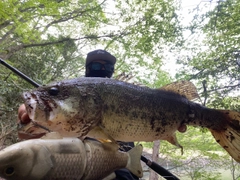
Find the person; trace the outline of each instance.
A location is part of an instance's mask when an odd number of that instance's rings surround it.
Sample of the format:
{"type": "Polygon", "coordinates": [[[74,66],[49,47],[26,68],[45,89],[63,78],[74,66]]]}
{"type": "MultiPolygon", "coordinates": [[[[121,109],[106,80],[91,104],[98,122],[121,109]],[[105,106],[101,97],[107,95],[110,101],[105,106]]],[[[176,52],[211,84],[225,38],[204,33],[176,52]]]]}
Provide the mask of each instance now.
{"type": "MultiPolygon", "coordinates": [[[[89,52],[87,55],[85,65],[85,77],[96,77],[111,78],[114,72],[114,67],[116,62],[116,58],[113,55],[106,51],[101,49],[100,49],[89,52]]],[[[115,171],[114,178],[117,180],[132,180],[139,179],[138,177],[133,174],[128,170],[124,168],[125,169],[120,169],[115,171]]],[[[22,123],[23,124],[29,123],[31,121],[26,111],[25,105],[23,104],[19,107],[18,112],[18,122],[22,123]]],[[[125,143],[126,142],[121,142],[121,145],[127,147],[134,147],[134,143],[133,142],[129,142],[125,143]]],[[[130,148],[126,148],[123,150],[128,151],[129,149],[130,148]]]]}
{"type": "MultiPolygon", "coordinates": [[[[85,76],[88,77],[100,77],[111,78],[114,72],[114,66],[116,62],[116,58],[108,52],[104,50],[100,50],[100,49],[88,53],[87,55],[85,67],[85,76]]],[[[134,175],[129,171],[126,169],[115,170],[116,179],[127,180],[131,180],[140,179],[134,175]]],[[[134,143],[132,142],[127,142],[125,143],[121,142],[122,147],[123,146],[130,147],[134,147],[134,143]]],[[[124,148],[125,151],[129,150],[129,148],[124,148]]]]}

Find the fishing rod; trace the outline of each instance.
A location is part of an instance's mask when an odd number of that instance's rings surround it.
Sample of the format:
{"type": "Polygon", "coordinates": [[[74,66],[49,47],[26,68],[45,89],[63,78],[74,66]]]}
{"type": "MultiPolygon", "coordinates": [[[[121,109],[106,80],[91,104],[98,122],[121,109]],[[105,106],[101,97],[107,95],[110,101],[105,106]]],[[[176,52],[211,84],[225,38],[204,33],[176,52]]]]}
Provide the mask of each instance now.
{"type": "Polygon", "coordinates": [[[6,67],[12,71],[25,80],[31,84],[35,87],[37,88],[38,87],[42,85],[40,85],[34,81],[24,74],[18,70],[7,63],[2,59],[0,57],[0,63],[4,65],[6,67]]]}
{"type": "Polygon", "coordinates": [[[141,156],[141,160],[149,167],[160,175],[167,180],[181,180],[178,178],[170,172],[155,162],[148,159],[142,155],[141,156]]]}
{"type": "MultiPolygon", "coordinates": [[[[141,160],[146,163],[146,165],[156,172],[161,176],[167,180],[181,180],[178,178],[170,172],[155,162],[150,160],[145,157],[141,155],[141,160]]],[[[31,84],[35,87],[37,88],[41,86],[41,85],[37,83],[21,72],[7,63],[2,59],[0,57],[0,63],[2,64],[9,69],[25,80],[31,84]]]]}
{"type": "MultiPolygon", "coordinates": [[[[141,159],[146,165],[157,173],[162,177],[166,179],[167,180],[180,180],[179,178],[174,175],[169,171],[164,168],[155,162],[150,160],[142,155],[141,154],[141,159]]],[[[121,144],[119,144],[122,149],[120,150],[124,151],[128,151],[132,149],[134,145],[130,145],[130,144],[127,145],[118,141],[121,144]]]]}

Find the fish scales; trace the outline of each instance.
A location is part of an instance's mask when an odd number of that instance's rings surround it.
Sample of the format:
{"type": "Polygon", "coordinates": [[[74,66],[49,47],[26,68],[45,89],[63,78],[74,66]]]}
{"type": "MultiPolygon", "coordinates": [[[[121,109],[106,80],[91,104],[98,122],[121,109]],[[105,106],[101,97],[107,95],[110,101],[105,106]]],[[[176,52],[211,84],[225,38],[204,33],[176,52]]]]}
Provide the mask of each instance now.
{"type": "MultiPolygon", "coordinates": [[[[83,178],[88,177],[92,177],[89,179],[98,179],[100,175],[101,178],[102,176],[103,178],[106,173],[102,170],[104,166],[105,169],[112,169],[113,164],[115,165],[115,169],[119,169],[127,166],[127,161],[129,157],[127,156],[122,156],[121,152],[118,152],[106,150],[101,152],[101,156],[98,156],[99,152],[99,149],[97,148],[91,147],[95,144],[86,144],[85,147],[87,151],[88,166],[86,168],[86,172],[83,177],[83,178]],[[99,172],[97,173],[91,173],[95,171],[99,172]],[[100,157],[98,159],[94,158],[96,157],[100,157]]],[[[101,146],[101,144],[98,145],[101,146]]]]}
{"type": "Polygon", "coordinates": [[[52,158],[56,167],[52,169],[51,175],[48,176],[44,179],[54,179],[55,177],[59,177],[67,179],[67,178],[72,179],[79,179],[81,178],[79,168],[82,164],[81,163],[83,162],[79,155],[77,154],[67,154],[61,153],[63,154],[54,154],[53,153],[52,158]]]}
{"type": "Polygon", "coordinates": [[[117,140],[123,140],[123,139],[131,141],[152,141],[160,138],[165,139],[172,135],[179,126],[185,121],[189,120],[188,113],[190,111],[188,101],[184,98],[177,94],[167,92],[158,90],[154,90],[142,87],[138,87],[134,88],[135,86],[126,87],[121,85],[119,86],[111,85],[103,87],[102,99],[104,99],[104,105],[103,112],[104,116],[101,121],[101,125],[106,131],[112,137],[117,140]],[[180,118],[179,114],[183,115],[180,118]]]}
{"type": "Polygon", "coordinates": [[[103,144],[94,140],[86,140],[82,141],[77,138],[63,138],[58,139],[44,139],[28,140],[14,144],[0,151],[0,177],[11,180],[41,180],[55,180],[59,179],[64,180],[98,180],[107,176],[115,170],[121,168],[127,168],[134,174],[139,177],[143,177],[142,168],[140,163],[140,159],[143,149],[141,145],[135,147],[128,152],[122,152],[118,151],[116,144],[108,143],[110,144],[103,144]]]}
{"type": "Polygon", "coordinates": [[[175,145],[182,147],[177,141],[175,133],[181,125],[188,125],[205,127],[209,129],[217,141],[235,160],[240,161],[240,113],[228,110],[218,110],[205,107],[191,101],[197,94],[195,86],[192,83],[183,81],[172,85],[168,85],[159,89],[153,89],[111,79],[101,78],[78,78],[76,79],[66,80],[41,87],[37,89],[23,94],[29,117],[32,119],[32,122],[18,130],[24,137],[48,133],[48,131],[56,131],[64,136],[81,137],[83,138],[87,136],[99,139],[99,140],[140,141],[166,140],[175,145]]]}

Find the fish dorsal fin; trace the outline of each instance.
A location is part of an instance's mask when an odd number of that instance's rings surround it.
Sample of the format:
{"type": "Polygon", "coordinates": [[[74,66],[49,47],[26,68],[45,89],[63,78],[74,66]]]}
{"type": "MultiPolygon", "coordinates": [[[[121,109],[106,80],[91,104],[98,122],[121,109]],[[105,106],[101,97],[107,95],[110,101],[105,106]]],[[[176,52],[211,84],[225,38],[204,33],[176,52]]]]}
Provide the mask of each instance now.
{"type": "Polygon", "coordinates": [[[174,82],[170,84],[164,86],[159,89],[162,90],[173,92],[181,95],[185,97],[189,100],[193,100],[194,99],[199,98],[199,96],[197,92],[197,90],[195,86],[192,82],[188,81],[177,81],[179,82],[174,82]]]}
{"type": "Polygon", "coordinates": [[[41,137],[41,139],[62,139],[63,137],[57,132],[51,132],[49,133],[48,133],[41,137]]]}

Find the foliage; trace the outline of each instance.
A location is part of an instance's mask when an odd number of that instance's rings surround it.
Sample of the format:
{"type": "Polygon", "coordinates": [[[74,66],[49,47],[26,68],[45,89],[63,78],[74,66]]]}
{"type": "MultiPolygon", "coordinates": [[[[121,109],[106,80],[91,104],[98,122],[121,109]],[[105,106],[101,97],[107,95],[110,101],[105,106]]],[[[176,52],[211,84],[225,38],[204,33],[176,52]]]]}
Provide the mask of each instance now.
{"type": "MultiPolygon", "coordinates": [[[[40,84],[46,84],[53,81],[85,75],[84,74],[85,57],[88,51],[99,48],[106,49],[116,56],[118,60],[116,66],[116,74],[120,74],[124,72],[133,74],[138,82],[148,84],[146,78],[158,77],[160,73],[167,77],[167,73],[160,70],[161,66],[162,52],[165,43],[173,47],[177,39],[181,39],[181,29],[179,25],[178,18],[175,12],[179,5],[172,1],[157,0],[143,1],[133,0],[129,1],[123,0],[112,1],[108,0],[97,1],[81,0],[62,1],[42,0],[40,1],[28,0],[19,1],[15,0],[4,0],[0,2],[0,57],[8,63],[21,71],[40,84]]],[[[17,108],[21,102],[22,104],[21,93],[33,87],[6,68],[0,67],[0,118],[4,129],[9,123],[11,128],[16,130],[17,108]]],[[[154,84],[153,80],[150,84],[154,84]]]]}
{"type": "MultiPolygon", "coordinates": [[[[167,169],[181,179],[219,179],[221,176],[221,169],[229,169],[230,165],[231,159],[229,155],[218,145],[209,131],[203,132],[201,128],[188,127],[188,131],[185,133],[177,133],[178,141],[183,146],[184,150],[183,155],[181,154],[181,150],[175,146],[165,141],[161,141],[160,152],[159,156],[160,158],[158,163],[167,169]],[[229,166],[226,167],[227,163],[229,166]]],[[[152,148],[153,143],[148,143],[142,142],[145,148],[152,148]]]]}
{"type": "MultiPolygon", "coordinates": [[[[229,95],[234,96],[233,92],[239,92],[239,75],[240,69],[239,58],[240,30],[238,24],[240,17],[239,12],[240,4],[240,0],[229,0],[225,1],[218,1],[215,8],[207,12],[196,15],[189,28],[193,35],[185,41],[186,45],[188,44],[187,49],[191,53],[178,59],[178,62],[184,64],[183,70],[178,76],[179,79],[184,77],[190,80],[197,80],[198,84],[202,91],[205,97],[217,100],[218,95],[224,96],[229,95]]],[[[209,6],[213,4],[208,3],[209,6]]]]}
{"type": "MultiPolygon", "coordinates": [[[[177,15],[175,11],[179,6],[173,0],[169,1],[139,1],[135,0],[129,1],[119,0],[114,2],[105,0],[100,2],[83,0],[75,1],[46,1],[36,2],[32,0],[24,1],[6,1],[1,2],[0,6],[2,7],[0,23],[1,46],[0,56],[4,59],[12,59],[15,54],[19,52],[24,60],[24,55],[28,57],[28,51],[25,49],[31,49],[31,53],[37,50],[41,55],[40,51],[52,50],[52,61],[55,60],[55,63],[62,63],[62,61],[79,61],[83,55],[82,51],[90,50],[101,44],[101,47],[108,49],[119,59],[116,69],[116,74],[123,72],[132,72],[138,79],[144,75],[147,69],[147,74],[157,74],[161,66],[162,52],[165,44],[172,47],[176,42],[180,43],[181,33],[181,28],[180,28],[177,15]],[[138,76],[139,68],[144,72],[138,76]],[[54,56],[58,48],[59,54],[54,56]],[[152,72],[152,69],[157,69],[152,72]]],[[[83,63],[80,64],[76,63],[78,68],[83,66],[83,63]]],[[[15,66],[18,66],[18,62],[16,62],[15,66]]]]}
{"type": "MultiPolygon", "coordinates": [[[[200,12],[206,9],[207,3],[194,9],[194,16],[188,27],[181,27],[177,11],[180,6],[179,1],[150,0],[146,1],[134,0],[100,0],[65,0],[43,0],[39,1],[31,0],[1,0],[0,5],[0,57],[10,64],[18,69],[40,84],[46,84],[52,81],[84,75],[85,54],[91,50],[101,48],[109,51],[118,58],[115,75],[125,73],[135,77],[137,82],[155,88],[160,87],[172,81],[168,73],[161,70],[166,49],[177,53],[175,57],[183,67],[181,72],[175,78],[192,80],[196,83],[201,93],[203,104],[215,108],[223,108],[239,110],[240,106],[239,98],[234,95],[239,86],[239,69],[240,65],[239,40],[239,27],[240,17],[239,12],[240,0],[217,1],[217,6],[209,11],[200,12]],[[181,30],[185,30],[191,35],[187,38],[183,39],[181,30]]],[[[169,162],[173,171],[182,177],[212,179],[220,177],[218,173],[212,173],[218,168],[226,167],[232,171],[235,178],[240,177],[237,173],[239,166],[233,163],[229,165],[229,157],[213,140],[211,134],[201,129],[189,128],[189,132],[177,135],[181,143],[186,151],[182,157],[179,151],[169,143],[161,142],[161,163],[165,166],[169,162]],[[211,172],[205,171],[204,166],[211,167],[211,172]]],[[[8,138],[12,142],[16,142],[16,130],[17,108],[22,101],[20,97],[21,93],[33,87],[6,68],[0,67],[0,125],[1,140],[2,144],[8,144],[8,138]]]]}
{"type": "Polygon", "coordinates": [[[240,178],[240,174],[239,171],[240,173],[240,168],[239,163],[235,162],[232,158],[231,164],[225,168],[229,168],[231,171],[232,175],[232,179],[234,180],[238,180],[240,178]]]}
{"type": "MultiPolygon", "coordinates": [[[[228,1],[217,1],[216,7],[208,2],[200,4],[191,12],[193,19],[183,33],[190,35],[185,38],[184,44],[175,56],[178,63],[182,65],[182,70],[176,76],[177,79],[185,79],[192,80],[198,87],[202,100],[202,104],[212,108],[240,110],[239,97],[239,59],[239,28],[238,24],[240,16],[239,11],[240,1],[226,0],[228,1]],[[210,5],[215,8],[210,9],[210,5]],[[206,12],[207,8],[211,10],[206,12]]],[[[193,129],[189,128],[188,132],[183,134],[178,134],[178,138],[180,143],[185,149],[183,156],[178,155],[175,147],[163,141],[161,143],[161,148],[160,152],[162,156],[160,162],[163,166],[168,168],[180,177],[192,179],[219,179],[221,175],[218,173],[224,169],[231,169],[232,179],[240,178],[237,170],[239,167],[239,163],[231,163],[229,157],[215,141],[210,133],[204,129],[193,129]],[[206,165],[210,171],[206,170],[206,165]]]]}
{"type": "MultiPolygon", "coordinates": [[[[8,11],[2,11],[0,25],[0,35],[2,36],[0,56],[6,59],[10,58],[17,51],[32,47],[38,47],[47,46],[51,49],[55,45],[64,47],[63,51],[68,51],[68,47],[72,45],[77,45],[79,55],[82,56],[80,51],[92,48],[98,44],[108,49],[120,59],[120,62],[117,71],[131,71],[134,69],[128,67],[145,67],[157,69],[161,66],[161,53],[164,43],[169,43],[177,42],[176,39],[181,36],[181,32],[178,23],[178,18],[175,12],[176,6],[174,1],[136,1],[138,0],[127,1],[121,0],[113,2],[104,0],[100,2],[96,1],[88,1],[84,0],[74,1],[45,1],[37,2],[29,0],[22,3],[18,1],[12,2],[4,1],[0,3],[1,7],[8,7],[8,11]],[[114,8],[111,11],[109,7],[114,8]],[[153,62],[148,61],[153,60],[153,62]]],[[[62,56],[67,53],[62,52],[62,56]]]]}

